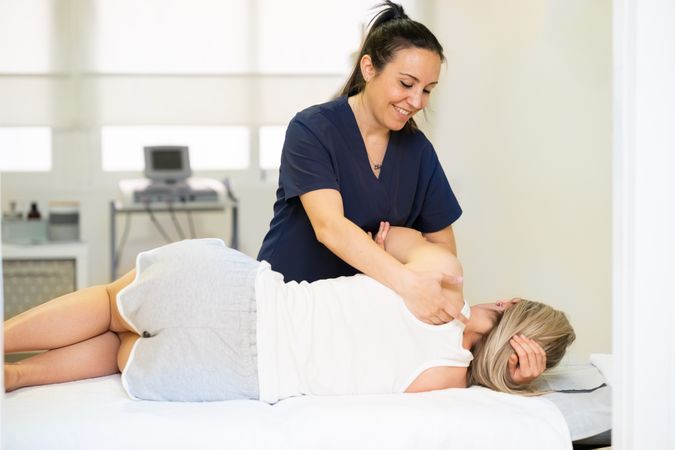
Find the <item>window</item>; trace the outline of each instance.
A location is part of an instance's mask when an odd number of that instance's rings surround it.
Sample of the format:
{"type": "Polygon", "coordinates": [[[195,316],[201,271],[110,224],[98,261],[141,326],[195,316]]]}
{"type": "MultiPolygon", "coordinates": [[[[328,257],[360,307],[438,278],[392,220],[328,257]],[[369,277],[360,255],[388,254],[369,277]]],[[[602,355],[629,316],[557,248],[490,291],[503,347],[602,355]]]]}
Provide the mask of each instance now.
{"type": "Polygon", "coordinates": [[[258,70],[263,73],[289,73],[348,74],[354,62],[362,37],[362,30],[371,14],[369,8],[379,2],[371,0],[317,1],[313,0],[259,0],[259,12],[257,28],[259,45],[256,51],[258,62],[258,70]]]}
{"type": "Polygon", "coordinates": [[[51,152],[52,142],[51,130],[49,127],[27,126],[25,127],[0,127],[0,171],[6,172],[9,171],[24,172],[29,171],[50,171],[52,166],[51,152]]]}
{"type": "Polygon", "coordinates": [[[248,127],[192,126],[107,126],[101,128],[102,166],[104,171],[142,171],[144,167],[144,147],[152,145],[184,145],[189,147],[191,170],[230,170],[245,169],[249,167],[250,132],[248,127]]]}
{"type": "Polygon", "coordinates": [[[289,73],[343,74],[348,72],[352,63],[352,55],[358,48],[365,23],[371,14],[369,9],[376,3],[372,0],[317,1],[313,0],[189,0],[95,0],[91,15],[92,44],[88,70],[101,73],[289,73]]]}
{"type": "Polygon", "coordinates": [[[244,72],[250,70],[252,52],[248,45],[251,41],[250,36],[252,2],[248,0],[142,0],[94,0],[91,26],[93,43],[88,68],[94,72],[113,73],[211,73],[244,72]]]}
{"type": "Polygon", "coordinates": [[[3,0],[0,4],[0,73],[47,73],[51,71],[53,64],[52,36],[54,32],[52,19],[54,15],[55,3],[49,0],[3,0]]]}
{"type": "Polygon", "coordinates": [[[287,126],[262,126],[259,130],[259,160],[260,168],[266,170],[271,170],[278,169],[280,165],[281,152],[285,138],[287,126]]]}
{"type": "MultiPolygon", "coordinates": [[[[328,100],[338,91],[348,74],[376,0],[141,0],[56,1],[52,0],[1,0],[0,9],[0,124],[19,131],[2,135],[2,170],[47,171],[52,168],[52,139],[54,156],[76,151],[80,161],[90,161],[85,152],[100,151],[103,171],[142,171],[142,147],[150,143],[185,143],[189,146],[194,170],[276,170],[283,141],[283,127],[262,126],[252,149],[249,137],[263,124],[285,124],[299,109],[328,100]],[[101,129],[101,148],[93,148],[86,142],[101,129]],[[260,167],[250,167],[251,153],[259,156],[260,167]],[[40,131],[31,124],[49,125],[52,131],[40,131]],[[192,124],[196,126],[171,126],[167,124],[192,124]]],[[[404,7],[415,17],[417,0],[402,0],[404,7]]]]}

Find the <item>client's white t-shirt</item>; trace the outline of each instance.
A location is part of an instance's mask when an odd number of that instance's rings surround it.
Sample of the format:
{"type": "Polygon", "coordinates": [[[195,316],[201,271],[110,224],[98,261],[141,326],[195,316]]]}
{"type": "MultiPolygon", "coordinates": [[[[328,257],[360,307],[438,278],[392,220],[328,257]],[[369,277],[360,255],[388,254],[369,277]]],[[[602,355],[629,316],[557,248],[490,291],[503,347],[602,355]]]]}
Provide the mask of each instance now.
{"type": "MultiPolygon", "coordinates": [[[[318,281],[311,283],[283,282],[282,274],[272,271],[268,263],[262,261],[256,280],[258,365],[261,400],[272,403],[288,397],[306,394],[323,395],[401,393],[427,368],[442,366],[468,367],[473,355],[462,347],[464,325],[456,320],[439,326],[422,323],[409,311],[398,294],[368,276],[360,275],[318,281]]],[[[470,314],[470,307],[465,303],[462,313],[468,318],[470,314]]]]}

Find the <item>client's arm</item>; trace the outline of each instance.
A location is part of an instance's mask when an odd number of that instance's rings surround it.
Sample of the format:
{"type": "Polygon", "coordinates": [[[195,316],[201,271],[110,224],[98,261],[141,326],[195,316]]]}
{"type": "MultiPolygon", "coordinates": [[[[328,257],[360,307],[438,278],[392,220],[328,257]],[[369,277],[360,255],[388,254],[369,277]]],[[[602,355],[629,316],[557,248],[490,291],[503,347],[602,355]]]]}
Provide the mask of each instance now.
{"type": "Polygon", "coordinates": [[[418,231],[408,228],[390,226],[384,223],[375,239],[377,243],[383,246],[385,250],[405,265],[417,271],[440,271],[449,275],[462,277],[463,273],[462,267],[457,257],[444,245],[430,242],[418,231]]]}
{"type": "Polygon", "coordinates": [[[418,231],[408,228],[390,226],[384,221],[375,239],[378,244],[407,267],[417,272],[440,272],[457,278],[458,282],[452,284],[442,283],[442,290],[444,297],[453,299],[453,303],[462,305],[464,301],[462,280],[463,272],[462,267],[458,259],[446,246],[430,242],[418,231]]]}
{"type": "MultiPolygon", "coordinates": [[[[457,257],[445,246],[430,242],[419,232],[410,228],[392,227],[384,222],[374,240],[385,249],[385,250],[407,266],[419,271],[434,270],[439,271],[455,276],[463,276],[462,267],[457,257]]],[[[514,381],[519,384],[526,384],[537,378],[545,369],[546,358],[541,356],[542,348],[527,339],[512,339],[511,344],[515,352],[509,360],[508,368],[514,381]]],[[[459,297],[463,301],[462,283],[456,285],[443,287],[444,293],[459,297]]],[[[427,388],[427,382],[436,383],[433,379],[424,379],[424,387],[427,388]]],[[[441,380],[447,380],[446,376],[437,371],[436,376],[441,376],[441,380]]]]}

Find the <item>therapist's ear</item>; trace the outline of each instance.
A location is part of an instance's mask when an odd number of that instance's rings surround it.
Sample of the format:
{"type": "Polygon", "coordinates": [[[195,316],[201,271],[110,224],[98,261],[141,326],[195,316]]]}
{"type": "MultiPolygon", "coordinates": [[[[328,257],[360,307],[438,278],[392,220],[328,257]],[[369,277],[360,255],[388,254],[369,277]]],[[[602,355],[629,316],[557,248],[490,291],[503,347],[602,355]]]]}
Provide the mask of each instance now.
{"type": "Polygon", "coordinates": [[[376,70],[372,62],[372,58],[366,54],[361,58],[360,63],[360,67],[363,78],[365,82],[369,82],[376,74],[376,70]]]}

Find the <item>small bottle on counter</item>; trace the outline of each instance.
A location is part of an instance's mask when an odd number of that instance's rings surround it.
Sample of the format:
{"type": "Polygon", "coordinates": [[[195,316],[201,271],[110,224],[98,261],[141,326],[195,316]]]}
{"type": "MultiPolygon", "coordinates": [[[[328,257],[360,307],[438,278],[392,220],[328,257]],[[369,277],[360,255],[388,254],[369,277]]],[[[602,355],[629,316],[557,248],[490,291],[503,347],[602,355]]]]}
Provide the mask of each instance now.
{"type": "Polygon", "coordinates": [[[22,212],[18,211],[17,204],[16,200],[11,200],[9,203],[10,207],[9,211],[3,212],[3,221],[13,221],[22,220],[23,216],[22,212]]]}
{"type": "Polygon", "coordinates": [[[38,220],[42,217],[38,209],[37,202],[31,202],[31,205],[30,210],[27,215],[27,219],[30,220],[38,220]]]}

